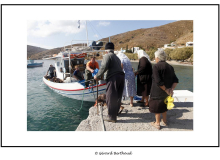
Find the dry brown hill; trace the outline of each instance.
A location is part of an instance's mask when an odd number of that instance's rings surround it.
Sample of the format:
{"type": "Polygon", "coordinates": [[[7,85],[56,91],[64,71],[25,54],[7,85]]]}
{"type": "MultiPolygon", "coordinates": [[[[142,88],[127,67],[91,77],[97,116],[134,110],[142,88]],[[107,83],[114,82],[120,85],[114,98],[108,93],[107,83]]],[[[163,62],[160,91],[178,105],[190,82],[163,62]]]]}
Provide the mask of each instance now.
{"type": "Polygon", "coordinates": [[[58,54],[60,52],[61,48],[53,48],[55,49],[46,50],[38,53],[31,56],[31,59],[42,59],[44,57],[50,57],[54,55],[52,54],[58,54]]]}
{"type": "MultiPolygon", "coordinates": [[[[145,29],[141,29],[127,32],[113,36],[111,36],[111,40],[115,45],[115,49],[118,50],[123,47],[124,49],[128,44],[128,48],[139,46],[146,50],[148,50],[152,47],[159,48],[164,46],[164,44],[170,44],[171,42],[175,42],[176,40],[181,40],[180,44],[183,43],[183,39],[180,38],[182,37],[186,37],[191,33],[192,37],[189,41],[193,41],[193,21],[179,21],[171,23],[162,26],[151,28],[145,29]]],[[[185,44],[188,40],[188,38],[185,38],[185,44]]],[[[108,38],[106,38],[102,40],[108,40],[108,38]]],[[[179,41],[178,42],[179,45],[179,41]]]]}
{"type": "MultiPolygon", "coordinates": [[[[152,47],[157,48],[163,47],[165,43],[166,44],[170,44],[172,42],[176,42],[177,45],[185,44],[188,41],[193,41],[193,21],[191,20],[185,20],[181,21],[178,21],[164,25],[157,27],[144,29],[140,29],[123,33],[111,36],[111,40],[115,45],[115,50],[119,50],[122,48],[126,48],[127,45],[129,49],[133,47],[138,47],[138,46],[146,50],[148,50],[152,47]]],[[[32,56],[35,59],[40,59],[44,57],[42,56],[56,54],[62,49],[60,48],[57,48],[41,52],[32,56]]],[[[101,41],[108,41],[109,39],[108,37],[106,38],[101,39],[101,41]]]]}
{"type": "Polygon", "coordinates": [[[176,44],[181,45],[186,45],[186,42],[193,42],[193,31],[191,32],[186,34],[182,36],[176,40],[176,44]]]}
{"type": "Polygon", "coordinates": [[[27,59],[31,57],[31,56],[43,51],[46,51],[47,49],[42,48],[34,46],[28,45],[27,46],[27,59]]]}

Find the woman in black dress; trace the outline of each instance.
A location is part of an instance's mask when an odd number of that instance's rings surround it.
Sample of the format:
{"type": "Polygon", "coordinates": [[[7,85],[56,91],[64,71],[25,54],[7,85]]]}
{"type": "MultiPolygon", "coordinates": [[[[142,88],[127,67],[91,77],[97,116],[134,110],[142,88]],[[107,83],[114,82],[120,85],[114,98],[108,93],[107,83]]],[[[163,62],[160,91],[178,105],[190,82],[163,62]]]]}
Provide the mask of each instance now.
{"type": "Polygon", "coordinates": [[[155,52],[155,59],[156,63],[153,67],[152,84],[151,92],[150,96],[149,105],[149,109],[151,113],[155,113],[156,122],[153,122],[150,124],[158,129],[160,129],[160,114],[162,114],[163,118],[163,122],[162,120],[163,125],[167,126],[167,120],[166,116],[167,112],[167,107],[165,103],[164,102],[165,98],[169,95],[173,96],[173,91],[176,86],[178,82],[178,79],[175,74],[173,67],[166,62],[166,55],[164,51],[163,50],[159,50],[155,52]]]}
{"type": "Polygon", "coordinates": [[[138,55],[139,63],[137,72],[134,74],[137,75],[137,94],[138,96],[142,96],[142,100],[136,102],[139,103],[145,103],[144,105],[144,106],[148,106],[148,101],[151,88],[152,82],[152,66],[148,55],[143,50],[139,50],[138,53],[138,55]],[[144,101],[145,99],[145,102],[144,101]]]}

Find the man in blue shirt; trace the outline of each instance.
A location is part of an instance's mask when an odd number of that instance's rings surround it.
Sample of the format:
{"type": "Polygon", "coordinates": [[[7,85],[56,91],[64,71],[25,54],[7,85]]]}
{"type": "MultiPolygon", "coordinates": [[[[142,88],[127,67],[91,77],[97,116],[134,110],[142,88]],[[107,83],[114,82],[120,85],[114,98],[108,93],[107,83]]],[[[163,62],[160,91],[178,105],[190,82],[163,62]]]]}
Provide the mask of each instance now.
{"type": "Polygon", "coordinates": [[[79,69],[79,67],[77,64],[75,67],[75,72],[74,70],[73,77],[76,78],[77,80],[81,80],[80,81],[84,79],[83,75],[82,74],[79,69]]]}

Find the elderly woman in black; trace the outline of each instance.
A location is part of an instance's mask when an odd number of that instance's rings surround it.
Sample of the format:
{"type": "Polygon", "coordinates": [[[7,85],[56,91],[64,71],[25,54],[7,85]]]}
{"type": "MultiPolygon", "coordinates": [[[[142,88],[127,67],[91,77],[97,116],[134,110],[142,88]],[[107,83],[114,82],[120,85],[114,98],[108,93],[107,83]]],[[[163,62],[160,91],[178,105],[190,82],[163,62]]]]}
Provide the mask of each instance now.
{"type": "Polygon", "coordinates": [[[163,118],[162,124],[166,126],[168,125],[167,120],[167,107],[165,103],[164,102],[165,98],[169,95],[173,96],[173,91],[176,86],[178,82],[178,79],[175,74],[173,67],[166,62],[166,56],[165,52],[161,49],[155,52],[155,59],[156,63],[153,67],[152,84],[151,92],[150,96],[149,105],[149,109],[151,113],[155,113],[156,122],[152,122],[151,125],[158,129],[160,129],[160,114],[162,114],[163,118]]]}
{"type": "Polygon", "coordinates": [[[142,96],[142,98],[139,102],[138,100],[137,103],[142,103],[145,105],[143,106],[148,106],[148,101],[151,88],[152,82],[152,67],[149,56],[143,50],[139,50],[138,53],[138,55],[139,63],[137,72],[134,74],[137,75],[137,94],[138,96],[142,96]]]}

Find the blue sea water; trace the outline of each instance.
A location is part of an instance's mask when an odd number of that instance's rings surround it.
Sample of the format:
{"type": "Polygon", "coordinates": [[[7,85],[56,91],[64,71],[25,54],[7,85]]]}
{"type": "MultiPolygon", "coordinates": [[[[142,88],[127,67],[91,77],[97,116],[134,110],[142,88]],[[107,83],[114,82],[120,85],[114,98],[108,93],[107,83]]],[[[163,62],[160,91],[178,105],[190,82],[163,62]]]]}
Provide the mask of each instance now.
{"type": "MultiPolygon", "coordinates": [[[[49,67],[49,65],[55,63],[50,60],[36,60],[37,63],[44,62],[43,67],[27,68],[27,130],[30,131],[75,131],[81,121],[87,118],[89,113],[89,108],[94,105],[94,102],[83,102],[83,107],[81,108],[82,101],[71,99],[58,94],[49,88],[43,83],[42,78],[46,73],[49,67]]],[[[193,91],[193,66],[183,66],[173,65],[176,74],[179,79],[179,83],[176,88],[178,90],[188,90],[193,91]]],[[[133,69],[137,69],[138,62],[132,62],[133,69]]]]}

